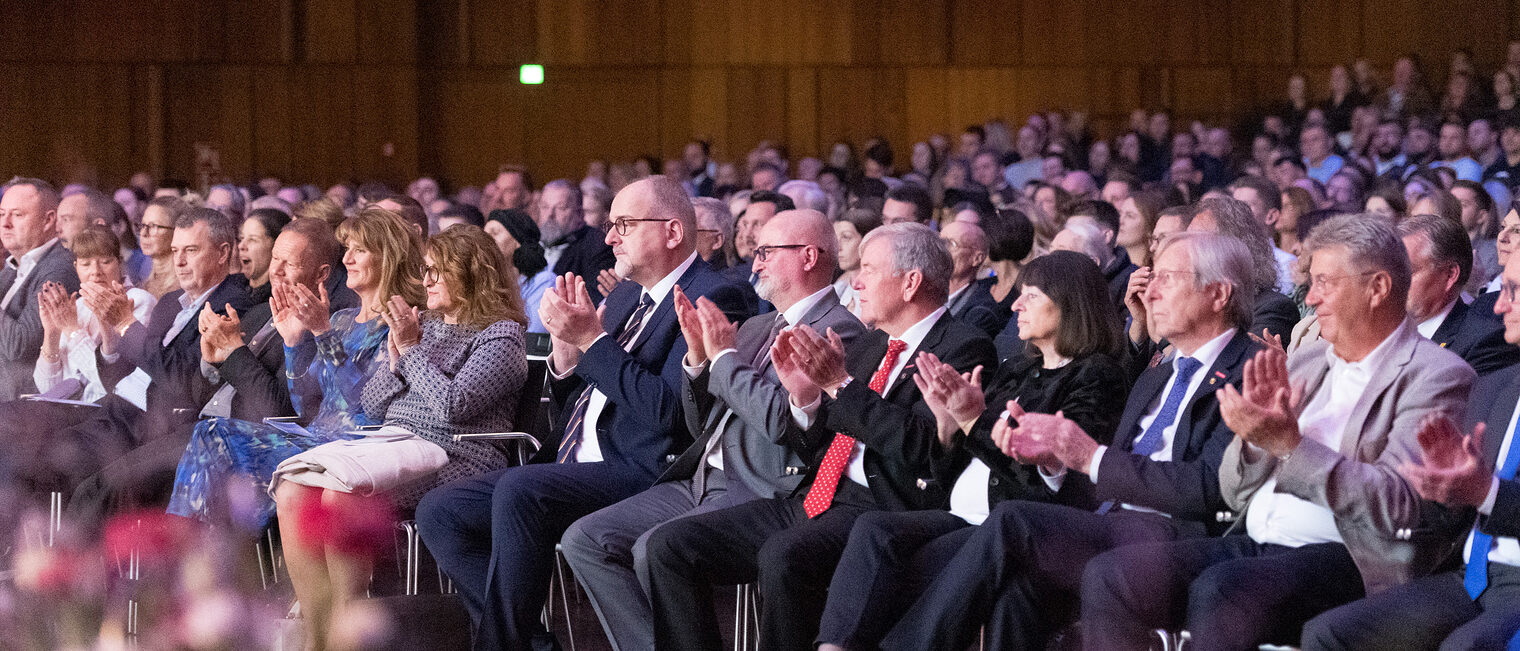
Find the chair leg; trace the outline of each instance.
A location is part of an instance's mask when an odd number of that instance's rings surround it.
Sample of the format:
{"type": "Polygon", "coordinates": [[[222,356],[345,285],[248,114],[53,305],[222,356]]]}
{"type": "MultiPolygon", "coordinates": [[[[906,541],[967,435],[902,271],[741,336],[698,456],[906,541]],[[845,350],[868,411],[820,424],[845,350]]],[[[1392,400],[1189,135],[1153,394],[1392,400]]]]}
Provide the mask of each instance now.
{"type": "MultiPolygon", "coordinates": [[[[573,621],[569,606],[566,587],[567,581],[563,569],[564,559],[561,546],[556,543],[555,573],[558,578],[559,594],[565,619],[570,651],[576,651],[575,635],[573,629],[573,621]]],[[[550,601],[554,598],[551,592],[550,601]]]]}

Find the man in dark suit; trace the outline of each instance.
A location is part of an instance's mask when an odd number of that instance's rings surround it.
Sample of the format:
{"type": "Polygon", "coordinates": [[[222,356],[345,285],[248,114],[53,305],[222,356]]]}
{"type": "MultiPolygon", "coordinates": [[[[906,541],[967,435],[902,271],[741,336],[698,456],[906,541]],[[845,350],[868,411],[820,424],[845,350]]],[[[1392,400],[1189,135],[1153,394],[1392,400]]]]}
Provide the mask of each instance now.
{"type": "MultiPolygon", "coordinates": [[[[1307,650],[1405,648],[1505,649],[1520,629],[1520,485],[1515,481],[1520,452],[1514,437],[1520,408],[1520,366],[1512,366],[1478,380],[1467,406],[1463,430],[1448,421],[1433,419],[1422,424],[1420,459],[1399,469],[1422,498],[1467,511],[1477,510],[1477,521],[1461,551],[1462,568],[1425,577],[1322,614],[1306,624],[1301,647],[1307,650]]],[[[1503,314],[1505,339],[1512,348],[1520,344],[1520,313],[1515,298],[1520,286],[1520,258],[1511,257],[1504,271],[1497,311],[1503,314]]]]}
{"type": "Polygon", "coordinates": [[[980,328],[991,338],[1002,332],[1012,313],[998,304],[991,294],[988,284],[978,281],[977,275],[982,269],[988,257],[988,243],[986,235],[978,225],[957,221],[943,226],[940,230],[940,236],[950,250],[953,262],[953,268],[946,307],[950,314],[965,323],[980,328]]]}
{"type": "Polygon", "coordinates": [[[1461,295],[1470,275],[1473,261],[1471,244],[1464,228],[1459,223],[1433,215],[1420,215],[1401,222],[1398,228],[1411,262],[1412,277],[1407,308],[1420,334],[1457,354],[1470,364],[1480,376],[1506,368],[1520,361],[1520,350],[1504,341],[1504,324],[1490,312],[1486,313],[1463,302],[1461,295]]]}
{"type": "Polygon", "coordinates": [[[52,186],[38,179],[21,179],[9,185],[0,199],[0,243],[9,254],[0,270],[0,330],[0,401],[13,400],[22,394],[34,391],[33,370],[40,352],[43,334],[37,295],[45,282],[56,282],[72,294],[79,289],[79,281],[73,265],[74,257],[58,240],[55,231],[59,195],[52,186]]]}
{"type": "Polygon", "coordinates": [[[1305,244],[1311,259],[1309,304],[1317,310],[1324,339],[1298,348],[1290,358],[1274,345],[1257,352],[1246,367],[1240,391],[1228,386],[1217,392],[1222,417],[1235,434],[1218,468],[1221,495],[1244,523],[1245,535],[1129,545],[1101,554],[1088,563],[1081,587],[1084,644],[1103,649],[1145,647],[1155,629],[1173,626],[1184,611],[1194,647],[1239,649],[1286,637],[1296,639],[1303,623],[1320,612],[1408,581],[1434,569],[1460,533],[1461,523],[1438,504],[1422,499],[1395,469],[1418,458],[1417,425],[1433,415],[1456,416],[1466,404],[1475,374],[1459,357],[1418,335],[1405,310],[1410,273],[1407,255],[1394,229],[1382,221],[1346,215],[1323,222],[1305,244]]]}
{"type": "MultiPolygon", "coordinates": [[[[214,308],[227,306],[206,301],[192,326],[197,330],[201,377],[216,388],[194,413],[185,407],[165,436],[125,454],[79,484],[69,504],[70,515],[89,522],[98,522],[112,511],[126,505],[164,504],[167,500],[175,472],[198,418],[227,417],[256,422],[268,417],[294,415],[285,374],[284,342],[273,323],[268,301],[220,314],[214,308]]],[[[302,285],[317,295],[329,273],[331,260],[338,245],[329,227],[320,220],[295,220],[285,227],[273,245],[270,269],[271,281],[276,288],[302,285]]],[[[228,284],[241,276],[228,276],[228,284]]]]}
{"type": "Polygon", "coordinates": [[[562,547],[567,560],[586,589],[608,635],[622,649],[654,648],[651,610],[640,581],[648,574],[643,552],[647,531],[670,519],[717,510],[759,498],[785,497],[795,489],[809,460],[787,408],[787,396],[770,361],[770,346],[784,327],[794,325],[834,331],[846,342],[853,341],[865,328],[839,303],[830,284],[837,257],[831,222],[818,211],[798,210],[779,213],[761,229],[754,264],[766,299],[776,305],[778,311],[753,317],[735,332],[709,300],[693,305],[678,293],[675,304],[687,345],[682,396],[688,430],[699,435],[652,488],[579,520],[564,534],[562,547]]]}
{"type": "Polygon", "coordinates": [[[480,649],[522,649],[548,640],[539,618],[558,540],[575,520],[649,488],[674,453],[685,449],[692,439],[681,417],[680,388],[686,344],[679,329],[674,306],[676,285],[688,296],[705,297],[732,320],[743,319],[741,292],[705,265],[694,252],[695,216],[689,199],[677,180],[657,175],[632,184],[615,196],[606,240],[616,252],[618,273],[629,279],[608,294],[601,319],[586,286],[595,282],[571,274],[558,280],[554,293],[546,293],[539,311],[553,339],[551,394],[561,414],[562,438],[547,441],[533,464],[493,472],[448,484],[428,494],[416,510],[420,532],[444,571],[453,579],[476,623],[475,645],[480,649]]]}
{"type": "Polygon", "coordinates": [[[790,395],[791,418],[809,434],[809,447],[816,450],[811,470],[790,496],[757,500],[723,510],[678,519],[655,528],[647,539],[648,589],[654,612],[656,648],[715,649],[721,645],[712,599],[712,586],[755,581],[761,596],[760,635],[768,648],[811,648],[828,583],[856,516],[873,509],[905,510],[939,503],[941,494],[923,495],[931,454],[937,444],[935,419],[913,381],[916,353],[929,351],[961,373],[995,364],[995,351],[985,334],[948,316],[944,307],[951,261],[945,246],[928,226],[905,222],[875,229],[862,243],[862,263],[855,280],[863,318],[881,328],[860,338],[847,356],[837,334],[819,334],[808,328],[789,329],[779,336],[773,356],[776,373],[790,395]]]}
{"type": "Polygon", "coordinates": [[[1042,414],[1016,414],[1018,428],[999,427],[993,434],[1006,450],[1032,463],[1061,470],[1053,476],[1084,474],[1096,484],[1096,497],[1103,502],[1096,512],[1055,504],[1011,500],[997,507],[954,555],[884,642],[885,649],[966,648],[983,624],[992,647],[1038,649],[1069,620],[1085,563],[1099,553],[1127,544],[1218,534],[1217,513],[1226,510],[1217,481],[1217,467],[1232,435],[1220,417],[1215,391],[1228,384],[1239,384],[1243,363],[1257,346],[1246,333],[1253,291],[1249,252],[1240,243],[1217,235],[1184,233],[1164,242],[1157,251],[1156,277],[1143,296],[1158,334],[1173,342],[1175,358],[1142,373],[1132,391],[1110,446],[1101,446],[1067,418],[1042,414]]]}
{"type": "Polygon", "coordinates": [[[585,224],[581,192],[576,184],[562,178],[546,183],[541,193],[537,218],[548,264],[558,276],[573,274],[586,280],[588,294],[598,303],[604,298],[596,280],[601,272],[614,266],[616,258],[612,249],[603,239],[603,233],[585,224]]]}

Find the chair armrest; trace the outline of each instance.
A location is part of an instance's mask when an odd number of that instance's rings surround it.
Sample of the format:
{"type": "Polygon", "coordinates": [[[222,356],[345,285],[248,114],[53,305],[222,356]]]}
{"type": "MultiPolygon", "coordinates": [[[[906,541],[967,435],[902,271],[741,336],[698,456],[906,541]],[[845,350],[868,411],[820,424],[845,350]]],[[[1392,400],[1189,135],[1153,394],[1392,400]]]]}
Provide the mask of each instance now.
{"type": "Polygon", "coordinates": [[[357,427],[354,431],[366,432],[370,432],[377,431],[383,428],[383,425],[376,424],[378,425],[365,425],[357,427]]]}
{"type": "Polygon", "coordinates": [[[535,452],[541,448],[541,443],[533,436],[525,432],[493,432],[489,433],[477,433],[457,434],[452,437],[455,442],[469,441],[524,441],[530,444],[535,452]]]}

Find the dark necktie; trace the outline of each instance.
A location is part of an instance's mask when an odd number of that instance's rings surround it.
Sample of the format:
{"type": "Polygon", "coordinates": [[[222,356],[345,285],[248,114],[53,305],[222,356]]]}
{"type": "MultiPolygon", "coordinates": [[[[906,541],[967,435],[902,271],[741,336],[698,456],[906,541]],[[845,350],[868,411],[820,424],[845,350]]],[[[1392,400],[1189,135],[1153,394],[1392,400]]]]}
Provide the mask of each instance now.
{"type": "MultiPolygon", "coordinates": [[[[566,426],[565,434],[557,451],[557,462],[562,463],[573,462],[582,440],[584,422],[591,395],[596,387],[587,385],[578,397],[566,426]]],[[[626,350],[631,343],[637,339],[644,325],[646,315],[653,306],[653,302],[647,292],[642,294],[641,300],[617,338],[619,346],[626,350]]]]}
{"type": "MultiPolygon", "coordinates": [[[[1149,457],[1164,446],[1164,430],[1176,421],[1183,400],[1188,390],[1192,376],[1202,367],[1201,363],[1195,359],[1186,356],[1177,358],[1177,370],[1171,391],[1167,395],[1160,411],[1157,416],[1132,447],[1131,453],[1143,457],[1149,457]]],[[[1113,509],[1116,504],[1114,500],[1103,502],[1096,512],[1102,515],[1113,509]]]]}
{"type": "MultiPolygon", "coordinates": [[[[814,518],[829,508],[856,441],[852,436],[837,432],[820,465],[816,478],[804,501],[804,509],[809,518],[814,518]]],[[[907,346],[905,341],[893,338],[889,343],[881,364],[870,380],[870,388],[879,394],[884,392],[888,377],[907,346]]]]}
{"type": "MultiPolygon", "coordinates": [[[[1471,597],[1476,600],[1484,591],[1488,585],[1488,556],[1493,547],[1494,541],[1492,536],[1475,525],[1473,536],[1472,546],[1464,577],[1464,585],[1471,597]]],[[[1499,480],[1508,481],[1515,479],[1517,468],[1520,464],[1520,446],[1514,441],[1512,432],[1512,439],[1498,472],[1499,480]]]]}

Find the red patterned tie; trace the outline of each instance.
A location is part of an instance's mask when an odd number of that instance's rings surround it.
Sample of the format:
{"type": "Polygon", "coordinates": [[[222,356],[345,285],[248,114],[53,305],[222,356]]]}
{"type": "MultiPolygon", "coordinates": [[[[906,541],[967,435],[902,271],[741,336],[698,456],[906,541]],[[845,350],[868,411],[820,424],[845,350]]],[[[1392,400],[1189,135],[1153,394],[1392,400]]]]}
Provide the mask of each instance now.
{"type": "MultiPolygon", "coordinates": [[[[805,512],[809,518],[814,518],[829,508],[856,441],[853,437],[837,432],[820,465],[816,478],[804,501],[805,512]]],[[[884,393],[889,375],[907,346],[906,342],[893,338],[889,343],[881,365],[873,375],[869,385],[871,389],[879,394],[884,393]]]]}

